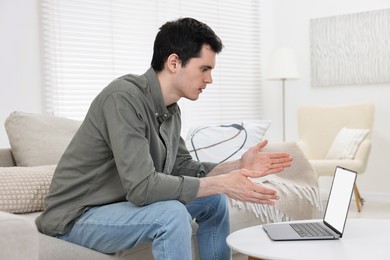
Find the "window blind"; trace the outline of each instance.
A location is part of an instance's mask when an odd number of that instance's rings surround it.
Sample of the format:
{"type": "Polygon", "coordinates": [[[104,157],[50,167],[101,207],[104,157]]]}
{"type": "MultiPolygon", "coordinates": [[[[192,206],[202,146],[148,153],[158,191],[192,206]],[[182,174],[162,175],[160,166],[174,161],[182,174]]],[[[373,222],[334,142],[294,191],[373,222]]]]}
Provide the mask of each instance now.
{"type": "Polygon", "coordinates": [[[209,85],[196,102],[185,100],[178,101],[182,111],[183,128],[181,132],[185,135],[188,128],[202,124],[217,123],[236,120],[247,120],[260,119],[261,115],[260,26],[260,4],[258,0],[245,1],[227,0],[214,1],[154,0],[145,1],[123,0],[41,0],[41,11],[43,54],[44,88],[44,109],[47,114],[82,120],[95,96],[112,80],[125,74],[143,74],[150,66],[154,39],[159,27],[167,21],[189,16],[208,24],[222,40],[225,47],[217,57],[216,67],[213,71],[213,84],[209,85]]]}

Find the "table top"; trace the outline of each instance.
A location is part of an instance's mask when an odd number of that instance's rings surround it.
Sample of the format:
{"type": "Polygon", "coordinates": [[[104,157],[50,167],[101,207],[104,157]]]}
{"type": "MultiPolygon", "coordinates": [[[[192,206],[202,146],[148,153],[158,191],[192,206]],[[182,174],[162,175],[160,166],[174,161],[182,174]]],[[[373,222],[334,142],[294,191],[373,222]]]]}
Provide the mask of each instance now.
{"type": "Polygon", "coordinates": [[[233,249],[246,255],[263,259],[310,259],[323,260],[321,259],[343,260],[352,259],[356,260],[361,259],[390,259],[390,219],[348,219],[346,223],[344,234],[342,238],[337,240],[285,241],[272,241],[265,232],[261,225],[251,227],[239,230],[230,234],[227,238],[228,245],[233,249]]]}

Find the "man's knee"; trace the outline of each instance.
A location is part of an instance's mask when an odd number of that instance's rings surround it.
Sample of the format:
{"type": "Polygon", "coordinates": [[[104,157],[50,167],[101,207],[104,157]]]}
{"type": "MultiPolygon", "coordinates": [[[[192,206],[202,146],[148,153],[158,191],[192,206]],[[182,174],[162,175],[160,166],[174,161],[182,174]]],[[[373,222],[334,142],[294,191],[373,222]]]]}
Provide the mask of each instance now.
{"type": "Polygon", "coordinates": [[[183,239],[187,239],[191,237],[192,233],[192,220],[191,216],[184,205],[178,201],[165,201],[164,204],[164,210],[162,211],[160,216],[156,219],[160,226],[159,230],[164,233],[171,235],[175,234],[179,238],[183,239]]]}
{"type": "Polygon", "coordinates": [[[214,195],[209,197],[210,201],[208,202],[211,203],[216,208],[218,212],[228,212],[229,208],[229,205],[228,198],[226,195],[222,194],[218,195],[214,195]]]}
{"type": "Polygon", "coordinates": [[[168,201],[164,202],[165,209],[162,216],[164,219],[168,219],[172,222],[180,222],[180,223],[184,222],[190,225],[191,225],[192,218],[184,204],[178,201],[174,200],[170,201],[168,201]]]}
{"type": "Polygon", "coordinates": [[[228,205],[229,205],[228,201],[228,197],[224,194],[220,194],[222,195],[215,195],[218,197],[219,201],[220,207],[222,207],[226,209],[228,209],[228,205]]]}

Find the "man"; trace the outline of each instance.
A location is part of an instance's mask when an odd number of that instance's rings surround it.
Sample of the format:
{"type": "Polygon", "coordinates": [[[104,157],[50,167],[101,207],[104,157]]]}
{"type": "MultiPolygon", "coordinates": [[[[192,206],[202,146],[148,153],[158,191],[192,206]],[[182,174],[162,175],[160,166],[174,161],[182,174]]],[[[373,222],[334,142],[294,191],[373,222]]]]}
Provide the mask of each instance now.
{"type": "Polygon", "coordinates": [[[127,75],[115,80],[100,93],[92,103],[85,119],[59,162],[53,178],[50,190],[45,200],[45,210],[36,222],[40,232],[105,253],[112,253],[135,247],[144,242],[151,241],[155,259],[191,259],[191,222],[194,218],[199,225],[197,235],[201,259],[230,259],[231,253],[225,240],[229,232],[229,221],[226,195],[235,199],[248,202],[273,204],[278,197],[275,191],[253,183],[247,178],[258,177],[281,171],[289,166],[292,159],[285,153],[264,154],[259,152],[268,142],[263,141],[246,152],[240,160],[218,164],[193,161],[180,135],[181,122],[180,111],[176,101],[183,97],[195,101],[208,83],[212,83],[211,71],[215,66],[216,54],[222,50],[222,42],[208,26],[192,18],[183,18],[163,25],[156,36],[151,68],[142,76],[127,75]]]}

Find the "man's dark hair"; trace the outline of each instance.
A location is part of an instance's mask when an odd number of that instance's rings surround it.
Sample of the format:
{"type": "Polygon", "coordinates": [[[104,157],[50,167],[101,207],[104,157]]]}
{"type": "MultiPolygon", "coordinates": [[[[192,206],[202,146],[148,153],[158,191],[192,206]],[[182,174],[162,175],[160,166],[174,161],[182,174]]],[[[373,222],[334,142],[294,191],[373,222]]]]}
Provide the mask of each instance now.
{"type": "Polygon", "coordinates": [[[181,62],[183,68],[191,58],[199,57],[203,45],[205,44],[209,45],[214,52],[218,53],[222,51],[223,45],[220,39],[208,25],[192,18],[182,18],[177,20],[168,22],[161,26],[156,36],[154,44],[153,55],[151,65],[155,71],[162,71],[167,58],[173,53],[177,54],[181,62]]]}

